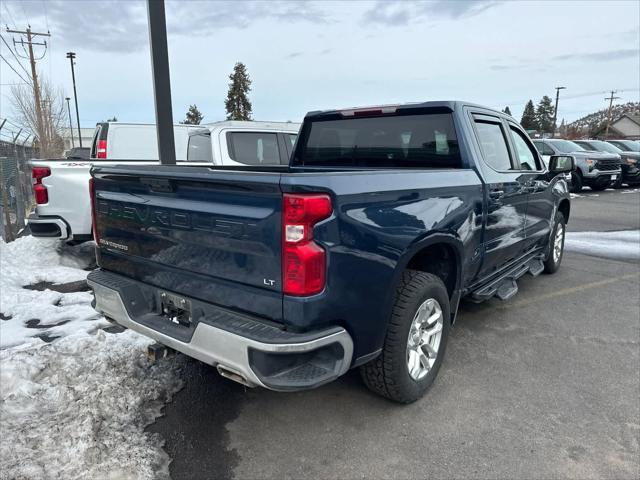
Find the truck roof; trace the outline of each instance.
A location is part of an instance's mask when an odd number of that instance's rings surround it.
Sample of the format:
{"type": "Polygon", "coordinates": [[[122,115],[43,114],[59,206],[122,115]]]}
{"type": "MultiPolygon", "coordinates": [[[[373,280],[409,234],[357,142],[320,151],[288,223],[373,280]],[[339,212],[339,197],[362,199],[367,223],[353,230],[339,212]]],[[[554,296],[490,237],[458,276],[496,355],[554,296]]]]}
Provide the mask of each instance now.
{"type": "Polygon", "coordinates": [[[204,124],[197,125],[200,129],[189,134],[191,135],[195,135],[202,132],[202,130],[207,130],[210,132],[216,129],[228,128],[252,130],[271,130],[284,131],[294,133],[298,132],[301,124],[296,122],[283,122],[261,121],[220,121],[204,124]]]}
{"type": "Polygon", "coordinates": [[[469,106],[479,108],[490,111],[502,116],[510,117],[508,114],[492,108],[470,102],[455,100],[444,100],[440,101],[415,102],[394,104],[368,106],[352,107],[346,108],[327,110],[312,111],[306,114],[305,118],[339,115],[352,115],[357,111],[369,111],[393,109],[409,110],[416,109],[416,110],[430,108],[447,110],[452,112],[458,108],[465,106],[469,106]]]}
{"type": "Polygon", "coordinates": [[[267,128],[290,129],[298,129],[301,123],[293,122],[261,121],[247,121],[227,120],[225,121],[221,121],[202,124],[199,126],[206,127],[223,127],[246,128],[267,128]]]}

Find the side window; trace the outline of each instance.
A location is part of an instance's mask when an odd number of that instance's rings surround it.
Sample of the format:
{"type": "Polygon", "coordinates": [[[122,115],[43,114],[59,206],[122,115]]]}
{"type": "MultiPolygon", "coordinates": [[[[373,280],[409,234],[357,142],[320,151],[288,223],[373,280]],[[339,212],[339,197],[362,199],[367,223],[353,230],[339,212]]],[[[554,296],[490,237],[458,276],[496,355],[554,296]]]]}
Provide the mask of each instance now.
{"type": "Polygon", "coordinates": [[[550,155],[550,156],[555,154],[554,150],[548,145],[546,143],[542,143],[542,154],[545,155],[550,155]]]}
{"type": "Polygon", "coordinates": [[[539,162],[537,154],[523,135],[517,128],[510,127],[511,134],[520,166],[521,170],[543,170],[539,162]]]}
{"type": "Polygon", "coordinates": [[[481,146],[485,162],[497,171],[505,171],[513,169],[505,137],[501,124],[476,120],[475,122],[479,141],[481,146]]]}
{"type": "Polygon", "coordinates": [[[297,138],[297,134],[286,134],[286,137],[288,137],[291,144],[291,147],[293,147],[295,143],[297,138]]]}
{"type": "Polygon", "coordinates": [[[211,138],[209,133],[204,134],[197,134],[189,136],[187,151],[187,161],[194,162],[213,162],[212,148],[211,143],[211,138]]]}
{"type": "Polygon", "coordinates": [[[248,165],[280,165],[280,160],[277,139],[277,134],[273,133],[251,132],[227,132],[227,143],[229,156],[234,161],[248,165]]]}

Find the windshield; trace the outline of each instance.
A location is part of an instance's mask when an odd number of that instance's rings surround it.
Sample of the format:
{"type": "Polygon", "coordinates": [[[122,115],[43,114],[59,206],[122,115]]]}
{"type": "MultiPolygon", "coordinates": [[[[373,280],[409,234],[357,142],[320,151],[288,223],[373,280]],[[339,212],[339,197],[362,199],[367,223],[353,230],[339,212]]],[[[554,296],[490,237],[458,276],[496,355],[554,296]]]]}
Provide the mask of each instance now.
{"type": "Polygon", "coordinates": [[[627,151],[640,152],[640,145],[637,141],[627,140],[618,140],[611,142],[613,143],[623,151],[627,151]]]}
{"type": "Polygon", "coordinates": [[[596,140],[589,142],[599,151],[613,153],[617,154],[621,153],[621,149],[620,149],[615,146],[604,141],[596,140]]]}
{"type": "Polygon", "coordinates": [[[566,140],[548,140],[548,142],[554,146],[558,150],[562,153],[570,153],[574,152],[585,151],[585,149],[579,145],[573,142],[566,140]]]}
{"type": "Polygon", "coordinates": [[[434,113],[415,115],[394,115],[359,118],[355,117],[309,121],[305,122],[294,161],[296,165],[371,168],[403,167],[408,168],[461,168],[461,159],[456,134],[451,113],[434,113]]]}

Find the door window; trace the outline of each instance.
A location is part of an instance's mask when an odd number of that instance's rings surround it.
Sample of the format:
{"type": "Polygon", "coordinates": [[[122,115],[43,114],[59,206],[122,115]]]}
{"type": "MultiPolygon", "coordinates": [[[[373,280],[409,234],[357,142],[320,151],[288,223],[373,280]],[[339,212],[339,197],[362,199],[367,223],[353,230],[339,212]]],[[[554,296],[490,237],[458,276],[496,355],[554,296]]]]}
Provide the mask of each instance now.
{"type": "Polygon", "coordinates": [[[505,171],[513,169],[504,133],[501,124],[476,120],[475,122],[479,141],[482,149],[484,159],[487,164],[497,171],[505,171]]]}
{"type": "Polygon", "coordinates": [[[227,135],[227,143],[229,156],[234,161],[248,165],[280,165],[280,159],[276,133],[251,132],[229,132],[227,135]]]}
{"type": "Polygon", "coordinates": [[[524,137],[524,136],[517,128],[510,127],[512,137],[518,161],[522,170],[543,170],[539,162],[538,157],[534,149],[524,137]]]}

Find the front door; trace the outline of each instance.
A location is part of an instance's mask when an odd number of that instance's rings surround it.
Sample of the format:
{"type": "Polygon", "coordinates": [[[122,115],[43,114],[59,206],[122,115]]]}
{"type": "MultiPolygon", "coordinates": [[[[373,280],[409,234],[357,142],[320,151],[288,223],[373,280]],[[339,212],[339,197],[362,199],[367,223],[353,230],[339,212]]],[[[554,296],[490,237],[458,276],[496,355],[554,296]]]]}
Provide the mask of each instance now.
{"type": "Polygon", "coordinates": [[[517,167],[520,171],[522,178],[526,183],[528,194],[525,222],[525,243],[527,248],[545,245],[553,227],[554,201],[548,174],[542,164],[535,148],[526,134],[516,125],[509,121],[508,125],[513,154],[517,162],[517,167]]]}

